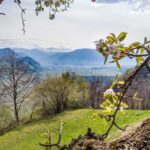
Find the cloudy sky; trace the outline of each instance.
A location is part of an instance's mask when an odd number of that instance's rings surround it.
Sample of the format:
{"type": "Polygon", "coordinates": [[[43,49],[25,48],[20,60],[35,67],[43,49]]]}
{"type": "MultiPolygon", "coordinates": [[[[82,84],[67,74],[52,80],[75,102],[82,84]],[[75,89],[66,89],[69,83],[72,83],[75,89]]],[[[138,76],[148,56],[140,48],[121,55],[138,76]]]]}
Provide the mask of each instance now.
{"type": "Polygon", "coordinates": [[[20,10],[15,3],[11,0],[6,0],[0,7],[0,11],[7,14],[4,16],[0,15],[0,47],[26,47],[24,48],[41,47],[45,48],[52,47],[60,48],[63,47],[73,49],[86,47],[93,48],[94,44],[93,42],[101,38],[103,38],[111,32],[118,34],[119,32],[124,31],[129,33],[126,43],[134,41],[142,41],[145,36],[150,37],[150,0],[97,0],[96,3],[92,3],[91,0],[77,0],[73,3],[68,11],[57,15],[55,21],[49,21],[47,12],[41,14],[37,17],[34,11],[35,7],[34,4],[34,0],[21,0],[24,2],[22,4],[25,9],[26,7],[26,13],[25,17],[26,21],[26,33],[24,36],[22,33],[22,26],[20,16],[20,10]]]}

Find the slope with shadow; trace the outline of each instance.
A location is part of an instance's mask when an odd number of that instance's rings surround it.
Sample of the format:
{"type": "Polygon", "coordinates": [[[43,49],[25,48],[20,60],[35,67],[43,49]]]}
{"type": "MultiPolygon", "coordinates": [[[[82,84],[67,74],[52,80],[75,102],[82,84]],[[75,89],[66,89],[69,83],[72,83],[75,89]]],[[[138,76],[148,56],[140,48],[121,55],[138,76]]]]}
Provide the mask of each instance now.
{"type": "Polygon", "coordinates": [[[33,58],[33,59],[41,64],[41,66],[45,68],[46,67],[48,67],[55,64],[52,62],[56,60],[54,59],[56,59],[66,53],[67,52],[58,52],[57,49],[48,49],[48,51],[45,50],[47,49],[34,48],[34,49],[18,48],[13,48],[14,51],[18,54],[23,57],[26,56],[33,58]]]}
{"type": "Polygon", "coordinates": [[[9,48],[2,48],[4,49],[0,49],[0,57],[1,59],[5,57],[9,57],[10,55],[14,55],[16,53],[9,48]]]}
{"type": "Polygon", "coordinates": [[[26,57],[23,57],[14,52],[12,49],[8,48],[3,48],[5,49],[0,49],[0,64],[4,63],[4,62],[7,58],[12,56],[13,54],[18,60],[22,60],[23,62],[24,63],[29,66],[29,67],[33,72],[37,72],[38,73],[42,71],[42,68],[40,64],[36,61],[30,57],[24,56],[26,57]]]}

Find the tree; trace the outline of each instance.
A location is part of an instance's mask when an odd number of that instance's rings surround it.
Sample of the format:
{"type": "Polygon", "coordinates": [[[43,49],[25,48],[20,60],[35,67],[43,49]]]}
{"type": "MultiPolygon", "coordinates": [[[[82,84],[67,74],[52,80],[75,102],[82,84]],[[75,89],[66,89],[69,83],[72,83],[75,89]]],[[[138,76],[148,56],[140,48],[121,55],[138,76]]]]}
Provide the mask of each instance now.
{"type": "MultiPolygon", "coordinates": [[[[43,12],[47,7],[49,10],[49,19],[53,20],[55,17],[56,13],[63,11],[67,11],[70,6],[70,4],[74,2],[74,0],[56,0],[58,1],[54,0],[35,0],[35,7],[36,5],[35,11],[37,15],[41,12],[43,12]]],[[[20,7],[22,12],[25,13],[25,9],[22,9],[21,4],[21,0],[14,0],[15,3],[20,7]]],[[[3,4],[1,3],[5,0],[0,0],[0,4],[3,4]]],[[[96,2],[96,0],[91,0],[92,2],[96,2]]],[[[4,15],[6,14],[2,13],[0,14],[4,15]]]]}
{"type": "Polygon", "coordinates": [[[41,83],[37,85],[34,89],[34,93],[35,97],[37,97],[41,103],[41,104],[43,107],[44,115],[55,114],[55,113],[59,113],[66,109],[67,107],[68,99],[69,87],[69,83],[71,83],[70,78],[64,78],[64,74],[62,78],[62,76],[55,77],[48,75],[45,79],[41,81],[41,83]]]}
{"type": "Polygon", "coordinates": [[[104,91],[108,88],[111,83],[111,78],[105,77],[101,76],[103,77],[94,77],[90,80],[89,85],[89,100],[88,104],[89,103],[88,105],[93,108],[98,109],[103,100],[102,96],[104,91]]]}
{"type": "Polygon", "coordinates": [[[83,77],[78,77],[78,76],[73,80],[72,84],[70,84],[68,85],[69,89],[68,97],[69,101],[68,104],[69,102],[69,108],[77,109],[82,108],[88,107],[87,103],[88,99],[88,82],[86,81],[85,80],[83,77]]]}
{"type": "MultiPolygon", "coordinates": [[[[125,102],[127,104],[129,109],[139,109],[146,110],[150,109],[150,102],[149,104],[150,96],[150,80],[149,71],[147,67],[146,66],[141,69],[141,70],[136,76],[126,95],[127,98],[128,96],[128,100],[126,97],[125,102]],[[138,97],[135,97],[136,96],[136,93],[138,97]],[[134,95],[135,95],[134,98],[133,95],[134,95]]],[[[123,76],[121,76],[122,80],[124,80],[135,71],[136,67],[132,69],[131,69],[126,72],[125,72],[123,76]]]]}
{"type": "Polygon", "coordinates": [[[37,73],[35,73],[30,69],[29,65],[26,64],[23,59],[19,58],[14,54],[12,53],[11,55],[1,60],[0,71],[0,77],[1,91],[3,91],[2,99],[3,99],[5,106],[11,110],[13,112],[17,123],[19,124],[20,120],[20,118],[19,113],[21,109],[24,102],[29,95],[32,87],[35,82],[37,81],[38,77],[37,73]]]}

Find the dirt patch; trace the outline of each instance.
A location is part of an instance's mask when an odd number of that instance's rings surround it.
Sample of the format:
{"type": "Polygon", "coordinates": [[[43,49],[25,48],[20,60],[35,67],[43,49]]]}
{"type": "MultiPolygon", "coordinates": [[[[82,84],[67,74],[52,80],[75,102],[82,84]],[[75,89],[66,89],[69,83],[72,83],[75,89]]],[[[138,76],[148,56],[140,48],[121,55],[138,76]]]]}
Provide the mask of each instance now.
{"type": "Polygon", "coordinates": [[[78,139],[73,139],[70,145],[69,146],[71,150],[150,150],[150,118],[149,118],[144,121],[143,122],[133,133],[130,133],[122,137],[121,138],[111,142],[106,142],[102,141],[101,137],[100,136],[96,134],[91,132],[89,128],[89,130],[87,134],[83,136],[79,136],[78,139]]]}
{"type": "Polygon", "coordinates": [[[113,142],[109,143],[109,145],[110,149],[115,150],[125,149],[134,150],[150,150],[150,118],[143,121],[143,122],[141,126],[136,129],[134,133],[131,133],[113,142]]]}

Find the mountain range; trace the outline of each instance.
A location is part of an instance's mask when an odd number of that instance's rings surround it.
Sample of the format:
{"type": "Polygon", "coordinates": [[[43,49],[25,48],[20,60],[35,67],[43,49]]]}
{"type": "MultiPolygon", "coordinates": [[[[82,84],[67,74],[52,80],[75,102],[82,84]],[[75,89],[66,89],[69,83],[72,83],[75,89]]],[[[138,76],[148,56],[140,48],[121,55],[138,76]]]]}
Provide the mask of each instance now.
{"type": "MultiPolygon", "coordinates": [[[[84,48],[80,49],[77,49],[73,51],[57,51],[57,49],[52,50],[52,49],[46,51],[42,49],[35,49],[15,48],[11,49],[7,48],[3,49],[0,49],[0,56],[6,55],[9,51],[13,52],[20,57],[24,58],[29,65],[38,70],[40,67],[41,68],[46,72],[55,74],[63,72],[67,70],[73,71],[77,73],[77,74],[86,75],[96,74],[97,75],[106,75],[111,76],[116,74],[117,73],[121,73],[125,71],[126,69],[135,65],[135,62],[128,61],[128,59],[125,59],[120,62],[122,67],[122,70],[118,71],[115,65],[115,64],[106,63],[108,64],[104,65],[104,60],[103,56],[93,49],[84,48]],[[127,62],[131,62],[130,64],[127,62]]],[[[111,59],[108,60],[111,61],[111,59]]]]}
{"type": "MultiPolygon", "coordinates": [[[[77,49],[73,51],[66,52],[59,52],[55,51],[49,52],[51,51],[45,51],[38,49],[30,49],[32,50],[27,49],[15,48],[13,50],[17,53],[24,56],[28,56],[31,57],[41,64],[43,67],[48,66],[54,65],[69,66],[87,66],[100,67],[104,66],[104,59],[102,55],[95,50],[93,49],[84,48],[80,49],[77,49]]],[[[135,65],[135,62],[133,61],[129,63],[128,58],[124,59],[120,62],[123,67],[126,66],[126,67],[135,65]]],[[[109,64],[109,63],[105,65],[108,66],[116,66],[113,64],[109,64]]],[[[111,61],[110,58],[109,61],[111,61]]]]}

